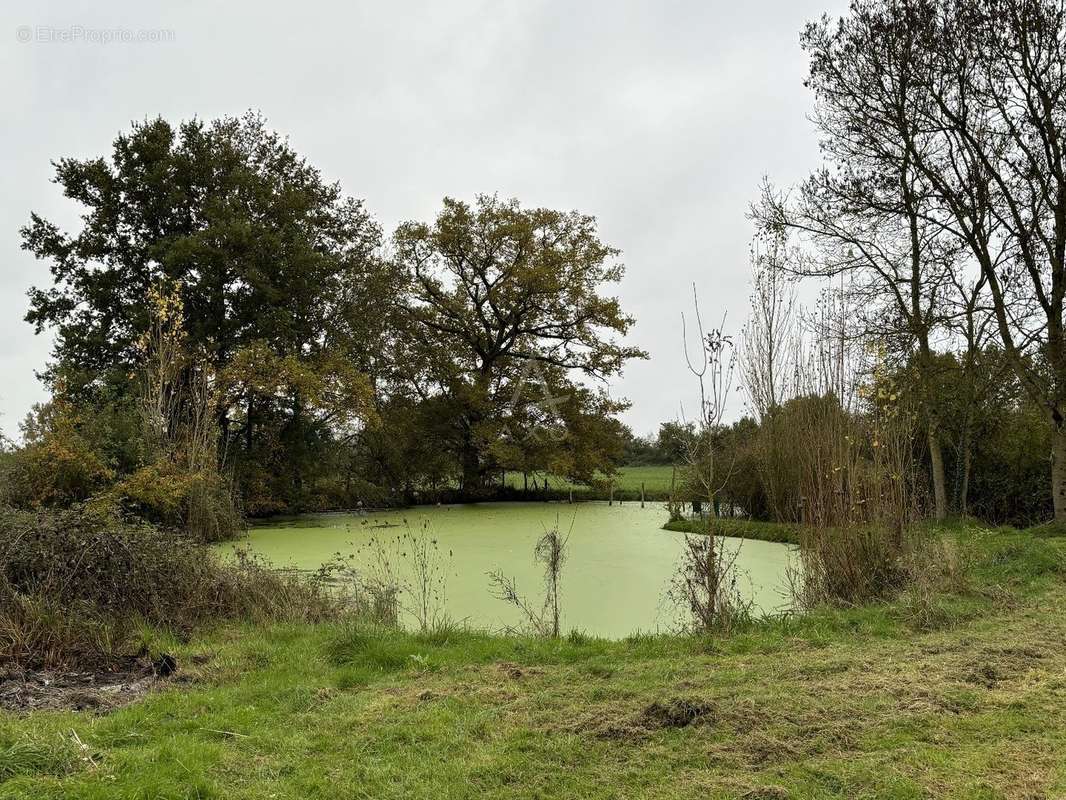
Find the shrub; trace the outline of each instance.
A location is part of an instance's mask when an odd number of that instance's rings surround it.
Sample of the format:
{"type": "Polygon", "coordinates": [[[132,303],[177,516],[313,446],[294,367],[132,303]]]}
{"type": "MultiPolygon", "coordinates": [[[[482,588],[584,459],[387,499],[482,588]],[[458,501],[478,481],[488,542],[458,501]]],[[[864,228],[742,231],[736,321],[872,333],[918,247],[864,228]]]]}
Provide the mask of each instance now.
{"type": "Polygon", "coordinates": [[[234,494],[225,477],[214,467],[191,470],[179,466],[172,460],[162,458],[140,468],[96,498],[96,503],[107,503],[167,527],[180,528],[197,541],[210,543],[236,538],[246,527],[234,499],[234,494]]]}
{"type": "Polygon", "coordinates": [[[498,569],[489,573],[490,582],[494,596],[519,609],[528,622],[530,629],[540,636],[559,638],[561,629],[560,596],[559,592],[562,569],[566,561],[569,533],[562,535],[557,522],[553,528],[547,530],[534,547],[534,562],[543,566],[545,595],[540,608],[519,593],[515,580],[498,569]]]}
{"type": "Polygon", "coordinates": [[[329,588],[324,572],[309,580],[297,575],[278,573],[240,552],[233,564],[222,564],[213,552],[177,533],[130,522],[81,506],[58,512],[0,512],[0,658],[28,664],[54,665],[75,660],[105,661],[121,654],[133,633],[144,623],[187,634],[193,627],[228,619],[322,619],[339,612],[344,600],[329,588]]]}
{"type": "Polygon", "coordinates": [[[685,547],[668,592],[668,597],[683,613],[685,627],[700,633],[727,633],[749,622],[752,616],[753,602],[744,596],[738,585],[738,572],[736,562],[740,552],[739,547],[729,550],[718,527],[719,520],[711,519],[703,523],[702,535],[685,536],[685,547]]]}
{"type": "Polygon", "coordinates": [[[26,508],[38,508],[44,506],[65,505],[85,499],[108,484],[114,476],[95,444],[83,431],[84,414],[71,403],[57,398],[50,403],[36,406],[21,426],[25,445],[7,454],[0,479],[0,501],[26,508]]]}
{"type": "Polygon", "coordinates": [[[851,606],[875,601],[892,599],[904,592],[917,628],[930,628],[939,611],[935,606],[943,595],[967,593],[973,565],[973,550],[941,535],[918,528],[903,532],[882,526],[854,526],[848,528],[804,530],[801,535],[800,567],[793,575],[793,596],[801,608],[809,608],[823,604],[851,606]]]}
{"type": "Polygon", "coordinates": [[[902,534],[880,526],[856,526],[840,528],[810,528],[802,531],[800,547],[800,568],[793,581],[793,593],[800,607],[809,608],[822,604],[856,605],[893,596],[907,583],[908,575],[901,554],[903,550],[902,534]]]}

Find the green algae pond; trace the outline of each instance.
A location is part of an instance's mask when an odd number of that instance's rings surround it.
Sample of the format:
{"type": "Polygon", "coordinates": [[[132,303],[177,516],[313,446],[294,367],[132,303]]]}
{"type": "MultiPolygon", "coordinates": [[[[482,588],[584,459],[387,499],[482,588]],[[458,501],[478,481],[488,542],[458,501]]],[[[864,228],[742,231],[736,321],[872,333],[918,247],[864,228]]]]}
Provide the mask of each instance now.
{"type": "MultiPolygon", "coordinates": [[[[489,503],[443,506],[425,506],[379,512],[318,514],[259,522],[242,541],[219,546],[224,553],[241,546],[279,568],[313,571],[341,554],[358,573],[371,574],[384,553],[397,573],[409,571],[411,537],[427,537],[438,574],[443,580],[443,611],[451,621],[497,632],[523,626],[522,612],[494,596],[488,573],[499,571],[515,581],[518,591],[538,605],[543,595],[543,568],[534,562],[534,545],[547,529],[557,525],[569,538],[560,591],[563,630],[614,639],[636,633],[676,630],[680,613],[666,596],[682,555],[685,535],[660,529],[666,517],[662,504],[616,503],[489,503]]],[[[756,612],[773,613],[787,606],[787,569],[793,549],[787,545],[752,540],[726,539],[727,550],[736,553],[739,591],[753,602],[756,612]]]]}

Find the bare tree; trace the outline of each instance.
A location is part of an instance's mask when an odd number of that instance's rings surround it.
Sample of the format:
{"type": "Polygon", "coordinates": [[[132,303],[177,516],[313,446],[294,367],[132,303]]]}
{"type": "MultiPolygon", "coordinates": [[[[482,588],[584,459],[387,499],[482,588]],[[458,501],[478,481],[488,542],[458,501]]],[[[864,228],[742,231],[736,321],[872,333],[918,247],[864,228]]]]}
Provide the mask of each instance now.
{"type": "Polygon", "coordinates": [[[764,184],[760,202],[753,209],[753,215],[763,229],[771,232],[792,231],[810,247],[786,265],[794,274],[805,277],[830,278],[848,276],[863,335],[878,340],[912,366],[928,444],[936,517],[947,517],[948,501],[940,419],[932,390],[936,382],[933,339],[943,317],[942,307],[956,258],[956,242],[929,218],[927,189],[902,140],[914,121],[905,90],[889,91],[861,82],[845,82],[843,91],[823,91],[813,82],[819,102],[815,120],[823,136],[823,151],[832,163],[806,179],[793,200],[764,184]],[[879,127],[865,124],[871,113],[886,121],[879,127]]]}
{"type": "Polygon", "coordinates": [[[749,318],[743,329],[739,355],[739,363],[750,402],[760,419],[764,418],[785,399],[795,366],[795,345],[796,298],[795,288],[785,270],[788,244],[785,232],[780,228],[755,238],[752,245],[753,286],[749,318]]]}
{"type": "Polygon", "coordinates": [[[955,287],[955,307],[948,319],[948,325],[960,345],[957,373],[953,376],[952,387],[961,413],[958,420],[959,434],[956,444],[956,458],[955,504],[959,514],[968,515],[975,430],[978,412],[987,402],[989,393],[996,386],[1002,386],[1003,370],[1007,365],[999,359],[993,364],[988,363],[986,348],[992,335],[994,322],[986,307],[985,292],[986,281],[982,275],[967,283],[959,276],[952,276],[955,287]]]}
{"type": "Polygon", "coordinates": [[[700,311],[695,285],[693,288],[694,320],[699,343],[698,354],[694,357],[689,348],[688,322],[682,312],[683,351],[687,367],[696,380],[698,391],[698,415],[696,421],[696,435],[693,439],[687,455],[689,481],[700,495],[713,503],[727,480],[729,469],[718,463],[716,442],[722,426],[732,388],[736,363],[736,354],[732,337],[725,333],[725,315],[717,328],[705,329],[700,311]]]}
{"type": "Polygon", "coordinates": [[[670,591],[671,598],[686,610],[696,628],[705,632],[728,629],[749,612],[751,607],[737,593],[735,564],[738,552],[728,553],[716,524],[718,516],[717,498],[728,479],[732,466],[719,462],[719,440],[732,388],[736,359],[732,338],[725,333],[725,316],[718,327],[707,330],[704,326],[695,287],[693,286],[694,321],[699,344],[696,356],[690,351],[688,323],[682,312],[683,351],[687,367],[696,380],[699,406],[695,437],[687,455],[686,470],[689,488],[711,503],[713,510],[701,535],[686,536],[685,548],[670,591]]]}
{"type": "Polygon", "coordinates": [[[1066,329],[1063,317],[1066,283],[1066,4],[1062,0],[857,0],[838,26],[824,21],[811,26],[803,38],[812,58],[811,84],[820,98],[838,98],[860,124],[863,151],[877,157],[876,141],[884,141],[901,150],[921,188],[919,218],[952,236],[963,247],[986,282],[993,318],[1011,367],[1030,395],[1045,409],[1053,432],[1051,483],[1056,519],[1066,520],[1066,329]],[[889,99],[902,98],[903,127],[889,112],[889,99]]]}

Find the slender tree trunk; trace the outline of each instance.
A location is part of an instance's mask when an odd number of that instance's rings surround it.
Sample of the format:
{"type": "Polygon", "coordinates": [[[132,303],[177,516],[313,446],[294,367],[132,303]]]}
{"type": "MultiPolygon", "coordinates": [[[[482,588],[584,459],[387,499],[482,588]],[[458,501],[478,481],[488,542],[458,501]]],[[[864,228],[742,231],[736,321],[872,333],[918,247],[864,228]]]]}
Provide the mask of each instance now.
{"type": "Polygon", "coordinates": [[[960,513],[965,516],[969,513],[968,499],[970,476],[972,468],[972,442],[971,421],[968,417],[963,433],[962,442],[962,472],[959,490],[958,503],[960,513]]]}
{"type": "MultiPolygon", "coordinates": [[[[302,423],[302,397],[298,391],[293,394],[291,425],[294,437],[296,437],[296,442],[300,442],[300,438],[302,423]]],[[[296,462],[291,462],[293,466],[292,482],[297,492],[302,492],[303,486],[303,476],[302,472],[303,458],[302,448],[300,448],[300,457],[296,462]]]]}
{"type": "Polygon", "coordinates": [[[930,472],[934,496],[934,514],[936,519],[941,521],[947,518],[948,510],[947,489],[942,446],[939,433],[939,420],[934,404],[932,377],[933,370],[932,353],[929,343],[928,329],[923,326],[918,328],[917,335],[919,350],[919,377],[921,398],[925,417],[930,460],[930,472]]]}
{"type": "Polygon", "coordinates": [[[931,425],[928,431],[928,443],[930,455],[932,483],[933,483],[935,516],[937,520],[944,520],[947,516],[947,491],[942,447],[936,427],[931,425]]]}
{"type": "Polygon", "coordinates": [[[1057,522],[1066,522],[1066,433],[1061,420],[1054,420],[1054,425],[1052,445],[1052,455],[1051,476],[1054,514],[1057,522]]]}
{"type": "Polygon", "coordinates": [[[245,439],[245,448],[247,452],[251,452],[253,444],[253,395],[251,391],[247,392],[246,404],[245,439]]]}
{"type": "Polygon", "coordinates": [[[919,200],[913,182],[914,174],[911,170],[910,153],[905,153],[900,178],[900,192],[905,205],[910,237],[910,252],[909,309],[905,306],[901,309],[908,317],[908,322],[918,346],[920,392],[926,423],[934,497],[934,513],[937,520],[946,520],[948,507],[944,462],[932,381],[934,369],[932,350],[930,344],[931,308],[927,311],[923,309],[922,288],[925,283],[925,275],[923,271],[923,249],[919,218],[919,200]]]}

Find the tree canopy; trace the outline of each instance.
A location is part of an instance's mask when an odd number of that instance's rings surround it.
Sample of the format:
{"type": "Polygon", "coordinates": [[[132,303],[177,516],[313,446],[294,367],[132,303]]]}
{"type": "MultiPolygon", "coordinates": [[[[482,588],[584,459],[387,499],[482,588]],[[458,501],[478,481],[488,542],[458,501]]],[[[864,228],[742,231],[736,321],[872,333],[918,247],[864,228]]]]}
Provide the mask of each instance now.
{"type": "Polygon", "coordinates": [[[609,454],[618,450],[589,444],[605,437],[602,428],[624,404],[573,382],[572,374],[601,380],[620,373],[627,360],[646,356],[641,350],[620,342],[634,321],[622,311],[617,298],[600,294],[604,285],[620,281],[624,272],[617,250],[599,241],[594,218],[574,212],[522,208],[517,201],[481,195],[473,206],[448,197],[434,224],[412,222],[401,225],[394,236],[396,258],[410,302],[405,303],[405,338],[396,362],[397,376],[410,391],[423,397],[436,396],[450,406],[446,444],[460,460],[464,488],[476,493],[494,469],[550,466],[578,477],[610,465],[609,454]]]}
{"type": "Polygon", "coordinates": [[[363,351],[368,306],[382,311],[390,296],[381,276],[389,274],[376,255],[382,233],[361,202],[344,195],[339,185],[327,182],[256,114],[206,123],[196,119],[174,126],[161,118],[137,124],[116,138],[110,159],[63,159],[55,163],[56,181],[67,196],[83,207],[81,228],[71,233],[34,213],[22,233],[24,247],[50,263],[52,285],[31,290],[28,322],[56,331],[56,347],[46,376],[68,393],[83,396],[110,382],[127,387],[143,355],[137,346],[152,320],[151,290],[162,282],[180,287],[185,343],[200,368],[208,369],[219,396],[219,425],[229,453],[250,466],[270,464],[291,483],[301,481],[293,468],[306,444],[326,435],[325,429],[354,424],[369,408],[370,390],[365,371],[371,362],[363,351]]]}
{"type": "MultiPolygon", "coordinates": [[[[575,212],[522,208],[517,201],[481,195],[472,206],[449,197],[435,222],[404,222],[384,249],[381,229],[361,203],[328,181],[256,114],[173,125],[160,118],[135,124],[116,138],[109,158],[56,161],[55,181],[82,210],[80,225],[69,231],[35,213],[22,231],[23,247],[50,265],[51,282],[31,291],[28,321],[57,335],[52,360],[44,374],[64,408],[91,407],[133,438],[153,339],[146,338],[159,310],[151,299],[173,294],[181,365],[163,393],[210,392],[222,461],[234,471],[245,508],[253,512],[401,501],[451,487],[476,496],[500,470],[551,471],[590,481],[619,461],[624,439],[616,416],[627,404],[607,394],[603,383],[644,352],[622,341],[633,321],[604,288],[622,279],[619,251],[600,241],[594,218],[575,212]]],[[[143,445],[132,441],[101,462],[119,477],[141,468],[143,445]]],[[[84,420],[86,415],[43,411],[40,419],[84,420]]]]}

